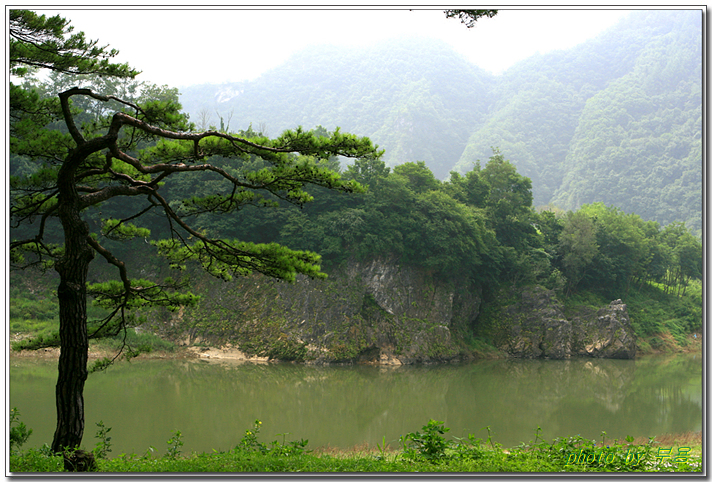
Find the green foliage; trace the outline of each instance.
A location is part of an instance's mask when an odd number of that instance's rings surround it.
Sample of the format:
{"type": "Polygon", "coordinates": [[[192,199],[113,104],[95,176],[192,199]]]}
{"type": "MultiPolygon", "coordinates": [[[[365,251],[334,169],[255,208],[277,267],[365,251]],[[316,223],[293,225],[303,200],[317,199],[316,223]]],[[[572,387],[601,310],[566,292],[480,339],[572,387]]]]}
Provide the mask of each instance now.
{"type": "Polygon", "coordinates": [[[10,454],[9,460],[10,470],[14,473],[22,473],[26,472],[37,473],[51,473],[64,471],[64,463],[62,455],[54,455],[46,444],[42,448],[38,449],[33,448],[21,454],[10,454]]]}
{"type": "Polygon", "coordinates": [[[135,328],[128,328],[125,333],[120,333],[113,337],[103,339],[101,342],[103,345],[113,349],[118,349],[122,343],[130,346],[139,353],[150,353],[155,351],[168,352],[172,352],[176,349],[174,344],[159,337],[151,333],[142,332],[138,333],[135,328]]]}
{"type": "Polygon", "coordinates": [[[268,455],[276,457],[297,457],[309,452],[306,448],[308,441],[304,439],[294,441],[286,442],[286,434],[278,434],[283,436],[282,442],[277,441],[273,441],[268,445],[258,441],[257,437],[260,431],[262,423],[260,420],[256,420],[252,428],[245,431],[245,434],[233,451],[241,453],[268,455]]]}
{"type": "MultiPolygon", "coordinates": [[[[647,444],[640,446],[632,446],[621,441],[615,440],[606,445],[605,432],[601,432],[602,441],[599,445],[595,440],[589,440],[579,435],[554,439],[550,444],[544,440],[539,441],[539,432],[534,442],[519,444],[518,449],[523,452],[532,454],[536,457],[546,460],[551,465],[561,467],[565,470],[575,470],[613,472],[648,471],[655,463],[655,452],[653,451],[654,437],[650,438],[647,444]]],[[[627,441],[632,442],[632,437],[627,437],[627,441]]]]}
{"type": "Polygon", "coordinates": [[[422,427],[422,431],[412,432],[401,436],[399,440],[403,447],[403,456],[410,458],[421,457],[433,461],[440,460],[446,456],[445,452],[449,445],[448,441],[441,436],[450,430],[444,426],[442,422],[436,421],[431,419],[427,424],[422,427]]]}
{"type": "Polygon", "coordinates": [[[96,423],[98,429],[95,438],[99,439],[96,446],[93,450],[94,455],[96,459],[106,459],[109,452],[111,452],[111,436],[107,435],[111,431],[111,427],[105,427],[103,420],[96,423]]]}
{"type": "Polygon", "coordinates": [[[575,213],[569,212],[564,219],[563,228],[559,236],[558,252],[561,256],[562,271],[569,283],[569,290],[574,288],[584,275],[586,269],[598,252],[599,247],[596,241],[596,228],[592,219],[583,212],[579,211],[575,213]]]}
{"type": "Polygon", "coordinates": [[[115,50],[106,51],[107,47],[97,47],[97,41],[87,41],[82,32],[66,36],[73,31],[73,27],[69,25],[69,21],[59,16],[47,17],[28,10],[10,10],[10,26],[9,31],[10,71],[12,75],[22,76],[39,67],[72,74],[89,73],[120,77],[133,77],[139,73],[129,68],[127,64],[113,64],[109,61],[119,53],[115,50]]]}
{"type": "Polygon", "coordinates": [[[101,234],[109,239],[118,240],[125,240],[137,237],[148,238],[150,235],[150,230],[146,228],[140,228],[131,223],[125,223],[117,219],[105,219],[103,223],[101,234]]]}
{"type": "Polygon", "coordinates": [[[440,183],[422,160],[415,163],[409,162],[396,166],[393,170],[393,174],[399,176],[406,178],[409,188],[413,191],[420,194],[432,190],[436,190],[440,187],[440,183]]]}
{"type": "Polygon", "coordinates": [[[20,413],[17,408],[12,408],[10,412],[9,428],[10,426],[9,435],[9,442],[10,444],[9,449],[11,454],[20,450],[22,446],[28,439],[32,433],[32,429],[28,429],[24,423],[19,420],[20,413]]]}
{"type": "MultiPolygon", "coordinates": [[[[466,439],[456,437],[446,441],[443,436],[450,429],[432,420],[420,431],[404,435],[400,439],[408,442],[400,452],[391,452],[379,444],[379,453],[349,451],[335,455],[315,453],[306,449],[306,440],[287,442],[283,440],[264,444],[257,439],[261,425],[259,420],[245,434],[233,450],[181,455],[182,436],[178,430],[168,442],[170,450],[162,457],[153,457],[153,447],[144,455],[124,454],[112,459],[97,458],[97,471],[110,473],[143,472],[185,473],[189,472],[210,473],[224,472],[237,473],[271,472],[275,473],[328,472],[374,473],[378,472],[433,473],[437,472],[460,473],[498,472],[502,473],[567,472],[699,472],[701,468],[701,457],[690,454],[685,461],[663,462],[659,460],[654,437],[641,445],[632,445],[633,437],[626,437],[625,441],[607,439],[605,431],[601,433],[601,441],[586,439],[579,435],[557,438],[549,443],[541,437],[541,428],[537,428],[535,440],[505,450],[492,440],[490,426],[486,443],[470,434],[466,439]]],[[[10,469],[13,473],[32,472],[64,472],[62,456],[54,456],[46,445],[41,449],[31,449],[24,453],[10,454],[10,469]]]]}
{"type": "Polygon", "coordinates": [[[115,280],[99,283],[94,283],[87,286],[87,293],[94,298],[94,305],[108,310],[115,309],[118,305],[130,309],[134,309],[149,305],[154,306],[162,306],[174,310],[182,306],[189,306],[198,303],[199,297],[189,292],[185,293],[172,291],[173,289],[185,287],[183,283],[177,283],[171,278],[166,278],[162,284],[144,279],[130,280],[131,290],[127,291],[124,282],[115,280]]]}
{"type": "Polygon", "coordinates": [[[698,281],[693,284],[694,288],[681,298],[664,291],[659,285],[647,284],[632,288],[627,301],[631,322],[638,336],[647,337],[662,333],[670,333],[677,339],[679,344],[684,345],[686,335],[697,330],[701,329],[703,318],[702,314],[701,283],[698,281]]]}
{"type": "Polygon", "coordinates": [[[60,346],[59,334],[56,330],[47,334],[40,334],[31,338],[25,339],[12,343],[12,348],[14,351],[31,350],[35,350],[43,348],[54,347],[60,346]]]}
{"type": "Polygon", "coordinates": [[[181,448],[184,444],[180,430],[175,430],[171,438],[167,440],[168,448],[166,453],[166,457],[171,459],[175,459],[180,456],[181,448]]]}

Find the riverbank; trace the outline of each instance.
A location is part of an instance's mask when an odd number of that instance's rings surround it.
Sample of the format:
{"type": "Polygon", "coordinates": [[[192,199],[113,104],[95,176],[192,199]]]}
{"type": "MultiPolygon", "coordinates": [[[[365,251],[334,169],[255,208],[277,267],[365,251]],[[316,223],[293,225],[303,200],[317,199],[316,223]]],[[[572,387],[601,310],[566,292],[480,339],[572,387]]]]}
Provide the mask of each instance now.
{"type": "MultiPolygon", "coordinates": [[[[231,344],[221,346],[189,345],[174,345],[171,350],[155,350],[140,353],[136,359],[185,359],[189,358],[220,359],[258,363],[266,363],[274,361],[268,357],[252,356],[247,354],[231,344]]],[[[639,340],[638,357],[643,356],[669,355],[680,353],[702,353],[703,343],[702,333],[691,333],[686,336],[684,345],[680,343],[675,337],[667,333],[661,333],[654,336],[639,340]]],[[[60,351],[59,347],[53,347],[34,350],[11,350],[10,357],[27,357],[55,359],[59,357],[60,351]]],[[[106,357],[112,358],[117,354],[115,350],[100,343],[92,342],[88,354],[89,360],[98,360],[106,357]]],[[[401,365],[397,359],[384,357],[375,364],[384,365],[401,365]]],[[[507,358],[505,354],[491,352],[487,358],[507,358]]],[[[22,338],[11,335],[10,339],[11,343],[21,340],[22,338]]]]}
{"type": "Polygon", "coordinates": [[[701,353],[703,348],[703,340],[702,331],[687,334],[681,344],[673,335],[664,332],[638,340],[638,355],[665,355],[679,353],[701,353]]]}

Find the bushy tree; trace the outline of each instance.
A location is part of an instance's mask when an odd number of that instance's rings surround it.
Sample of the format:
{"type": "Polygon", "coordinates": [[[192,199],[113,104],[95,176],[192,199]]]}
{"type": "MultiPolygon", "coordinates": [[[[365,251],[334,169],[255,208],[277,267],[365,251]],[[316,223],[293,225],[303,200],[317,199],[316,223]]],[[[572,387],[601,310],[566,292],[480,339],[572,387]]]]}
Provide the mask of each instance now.
{"type": "Polygon", "coordinates": [[[598,252],[598,245],[596,241],[596,227],[592,219],[582,212],[568,212],[563,220],[563,227],[559,236],[558,250],[561,256],[561,263],[563,267],[563,273],[567,280],[569,293],[575,288],[583,277],[587,269],[598,252]]]}

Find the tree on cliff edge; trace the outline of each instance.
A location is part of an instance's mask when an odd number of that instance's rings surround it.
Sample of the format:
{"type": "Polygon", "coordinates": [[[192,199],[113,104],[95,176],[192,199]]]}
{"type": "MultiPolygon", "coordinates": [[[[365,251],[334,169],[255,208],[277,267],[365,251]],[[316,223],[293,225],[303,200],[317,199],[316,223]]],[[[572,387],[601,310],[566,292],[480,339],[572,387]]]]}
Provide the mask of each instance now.
{"type": "MultiPolygon", "coordinates": [[[[10,178],[10,218],[14,233],[23,235],[9,244],[13,267],[36,265],[57,270],[61,279],[58,288],[60,353],[56,391],[57,426],[51,448],[57,453],[80,446],[84,429],[83,389],[87,377],[88,339],[118,334],[127,327],[130,309],[149,304],[172,307],[195,303],[197,298],[172,278],[160,283],[132,277],[130,267],[105,245],[104,239],[149,238],[158,216],[165,222],[169,237],[151,242],[172,267],[180,268],[191,259],[211,274],[224,279],[254,271],[291,282],[297,273],[322,278],[318,254],[293,250],[275,243],[261,244],[214,238],[194,224],[197,213],[234,214],[246,205],[273,206],[273,197],[299,205],[313,199],[304,189],[308,183],[346,192],[362,191],[360,184],[341,180],[338,174],[318,166],[320,161],[336,156],[355,158],[379,158],[382,154],[368,139],[338,132],[326,138],[300,129],[285,132],[275,140],[261,136],[243,137],[223,131],[195,132],[175,100],[150,100],[140,104],[78,87],[65,90],[55,98],[43,98],[28,85],[10,87],[11,154],[30,161],[33,172],[10,178]],[[223,186],[207,195],[176,200],[160,189],[168,178],[209,171],[223,186]],[[89,210],[111,202],[131,207],[126,198],[141,199],[140,207],[118,219],[102,219],[102,228],[94,233],[84,218],[89,210]],[[97,255],[116,269],[116,279],[107,283],[87,284],[88,266],[97,255]],[[93,102],[112,112],[96,121],[80,123],[79,100],[93,102]],[[87,296],[110,311],[106,319],[87,321],[87,296]],[[241,160],[262,160],[261,169],[240,169],[241,160]],[[212,155],[235,163],[211,163],[212,155]]],[[[96,42],[86,42],[81,33],[65,38],[72,28],[60,17],[46,18],[25,10],[10,11],[10,73],[22,77],[34,68],[45,68],[72,75],[87,73],[133,78],[137,73],[124,64],[113,64],[108,60],[117,53],[96,47],[96,42]]]]}

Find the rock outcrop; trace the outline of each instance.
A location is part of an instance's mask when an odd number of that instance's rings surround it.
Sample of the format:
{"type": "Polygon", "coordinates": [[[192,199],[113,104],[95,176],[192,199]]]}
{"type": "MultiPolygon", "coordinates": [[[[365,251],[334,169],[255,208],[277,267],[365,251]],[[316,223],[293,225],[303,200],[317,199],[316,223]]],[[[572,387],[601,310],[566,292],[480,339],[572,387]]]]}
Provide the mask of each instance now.
{"type": "MultiPolygon", "coordinates": [[[[349,261],[339,271],[333,270],[325,281],[299,276],[293,284],[258,275],[237,279],[228,283],[202,277],[196,289],[204,297],[198,307],[186,309],[157,321],[153,327],[165,336],[199,348],[205,356],[218,356],[221,349],[228,355],[252,359],[272,359],[322,363],[347,363],[404,364],[447,361],[471,357],[473,352],[463,340],[480,329],[481,288],[463,280],[436,278],[425,270],[402,265],[391,259],[373,259],[365,261],[349,261]]],[[[583,310],[566,319],[563,305],[550,290],[537,286],[519,290],[512,301],[491,318],[494,324],[485,335],[503,352],[512,357],[561,359],[576,356],[608,358],[634,358],[636,351],[635,339],[625,304],[618,300],[599,310],[583,310]]]]}
{"type": "Polygon", "coordinates": [[[620,300],[613,301],[607,306],[598,310],[583,310],[569,320],[564,315],[563,306],[556,298],[553,292],[538,286],[522,290],[516,302],[506,307],[502,313],[501,328],[496,339],[498,347],[513,357],[561,359],[573,356],[585,356],[603,358],[635,358],[636,346],[634,332],[629,319],[626,305],[620,300]]]}
{"type": "Polygon", "coordinates": [[[209,280],[200,290],[205,297],[198,308],[185,310],[179,320],[173,317],[174,338],[181,337],[186,344],[205,343],[215,346],[231,344],[249,356],[267,356],[275,359],[324,362],[349,362],[399,364],[455,360],[467,356],[467,349],[453,331],[468,331],[480,311],[480,290],[471,284],[440,280],[421,269],[400,265],[391,259],[374,259],[365,262],[351,261],[339,272],[331,272],[327,280],[316,280],[301,276],[292,284],[257,275],[224,283],[209,280]]]}
{"type": "Polygon", "coordinates": [[[626,305],[619,299],[612,302],[606,307],[600,309],[592,315],[586,316],[577,316],[572,318],[573,332],[572,348],[574,353],[578,355],[602,358],[616,358],[631,359],[636,357],[636,343],[634,331],[630,323],[626,305]]]}

